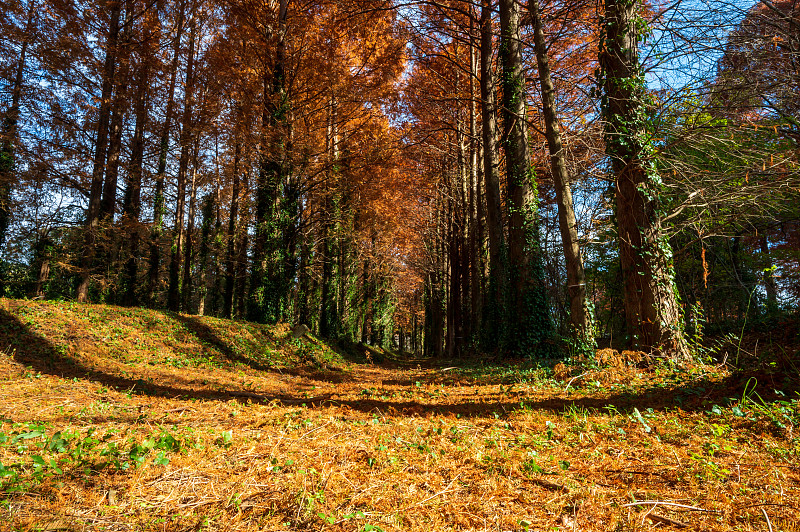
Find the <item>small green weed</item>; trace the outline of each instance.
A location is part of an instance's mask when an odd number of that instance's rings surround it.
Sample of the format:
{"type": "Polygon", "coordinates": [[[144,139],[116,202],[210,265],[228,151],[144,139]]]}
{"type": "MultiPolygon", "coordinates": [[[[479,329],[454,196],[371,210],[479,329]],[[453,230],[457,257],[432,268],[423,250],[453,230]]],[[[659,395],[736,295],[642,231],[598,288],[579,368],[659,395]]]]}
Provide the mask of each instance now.
{"type": "Polygon", "coordinates": [[[169,465],[169,454],[186,452],[190,448],[199,448],[203,446],[190,438],[179,436],[166,431],[139,441],[132,437],[124,441],[111,441],[116,435],[116,431],[109,431],[100,437],[93,428],[83,432],[70,430],[56,431],[49,435],[46,425],[35,423],[17,425],[9,434],[0,430],[0,445],[9,448],[22,457],[19,461],[7,464],[0,463],[0,491],[7,493],[30,491],[47,478],[60,475],[88,475],[107,468],[122,471],[142,466],[150,453],[155,452],[154,465],[169,465]]]}

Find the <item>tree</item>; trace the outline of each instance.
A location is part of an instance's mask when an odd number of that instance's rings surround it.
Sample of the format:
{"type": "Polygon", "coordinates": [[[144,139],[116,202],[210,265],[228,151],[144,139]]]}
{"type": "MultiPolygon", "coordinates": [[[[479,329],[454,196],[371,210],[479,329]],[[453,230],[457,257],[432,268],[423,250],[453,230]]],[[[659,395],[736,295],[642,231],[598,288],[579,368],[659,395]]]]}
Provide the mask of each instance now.
{"type": "Polygon", "coordinates": [[[102,75],[102,89],[98,116],[94,155],[89,196],[89,202],[85,218],[85,248],[82,254],[80,283],[77,289],[76,298],[80,303],[88,300],[90,280],[98,245],[100,215],[107,154],[108,140],[113,98],[114,79],[117,67],[118,42],[120,27],[121,2],[117,0],[110,0],[106,3],[109,19],[105,49],[105,57],[102,75]]]}
{"type": "MultiPolygon", "coordinates": [[[[502,317],[501,310],[504,306],[507,273],[505,253],[505,241],[503,233],[503,218],[502,214],[497,143],[497,113],[494,72],[492,59],[494,50],[491,0],[483,0],[481,6],[480,30],[481,40],[481,65],[480,72],[482,133],[483,173],[483,185],[486,197],[486,221],[489,244],[489,304],[485,316],[485,337],[499,333],[502,326],[502,317]]],[[[498,338],[491,342],[483,341],[488,348],[493,342],[496,347],[498,338]]]]}
{"type": "Polygon", "coordinates": [[[551,168],[557,199],[560,234],[566,260],[567,280],[567,288],[570,300],[570,319],[574,335],[580,339],[590,333],[590,317],[586,304],[586,280],[578,237],[577,224],[574,210],[569,176],[565,159],[565,153],[555,108],[555,97],[538,0],[529,0],[528,6],[533,20],[535,49],[542,94],[542,102],[547,141],[550,154],[551,168]]]}
{"type": "Polygon", "coordinates": [[[508,336],[509,348],[514,354],[531,355],[547,346],[543,343],[550,339],[552,328],[544,283],[539,235],[537,191],[530,166],[527,132],[526,88],[522,60],[522,43],[520,39],[520,6],[516,0],[500,0],[501,41],[500,46],[500,58],[502,66],[503,116],[503,144],[506,161],[506,181],[508,217],[508,256],[509,264],[508,319],[513,324],[508,336]]]}
{"type": "Polygon", "coordinates": [[[674,286],[671,248],[662,230],[661,183],[653,157],[654,152],[648,107],[653,103],[646,88],[644,76],[639,60],[638,44],[643,34],[645,22],[641,16],[641,4],[635,0],[606,0],[604,15],[601,22],[602,36],[599,58],[602,89],[601,105],[604,124],[604,137],[614,179],[616,205],[615,210],[620,260],[622,271],[627,332],[632,345],[647,351],[660,351],[669,358],[682,359],[687,353],[681,330],[681,316],[674,286]]]}
{"type": "Polygon", "coordinates": [[[184,98],[184,106],[181,124],[179,165],[176,182],[177,196],[175,215],[175,223],[169,270],[169,280],[167,306],[170,310],[176,311],[180,310],[181,300],[181,282],[180,275],[185,243],[187,236],[184,228],[185,218],[187,177],[191,153],[195,138],[193,115],[195,104],[194,98],[195,82],[195,56],[197,39],[198,23],[194,17],[191,22],[185,79],[184,98]]]}
{"type": "Polygon", "coordinates": [[[154,218],[151,230],[148,277],[146,292],[146,299],[149,305],[156,306],[156,292],[159,284],[161,265],[161,240],[165,210],[165,181],[170,139],[175,102],[175,92],[180,61],[181,43],[185,25],[185,18],[186,0],[181,0],[177,7],[176,31],[173,40],[172,58],[169,70],[169,81],[167,91],[167,99],[165,113],[158,145],[159,149],[158,154],[153,207],[154,218]]]}

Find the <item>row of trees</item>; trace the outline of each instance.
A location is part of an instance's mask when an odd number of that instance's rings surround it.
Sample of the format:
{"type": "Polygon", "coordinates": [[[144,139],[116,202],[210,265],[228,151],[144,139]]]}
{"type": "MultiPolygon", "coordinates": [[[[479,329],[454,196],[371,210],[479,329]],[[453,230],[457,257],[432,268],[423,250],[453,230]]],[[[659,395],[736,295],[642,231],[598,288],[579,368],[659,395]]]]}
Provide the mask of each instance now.
{"type": "Polygon", "coordinates": [[[594,339],[602,336],[678,359],[687,355],[686,327],[695,339],[707,322],[720,326],[795,309],[797,282],[797,110],[793,95],[798,79],[798,10],[791,2],[740,7],[732,3],[712,3],[702,9],[683,5],[647,6],[637,2],[606,0],[599,18],[592,2],[520,2],[450,2],[424,5],[415,15],[413,76],[407,99],[414,147],[414,170],[436,178],[428,196],[426,245],[419,261],[424,274],[427,352],[452,355],[474,348],[523,354],[548,352],[555,338],[566,338],[574,353],[592,347],[594,339]]]}
{"type": "Polygon", "coordinates": [[[606,0],[599,19],[594,5],[580,1],[453,0],[396,5],[387,1],[183,0],[173,3],[136,0],[16,0],[5,3],[0,25],[0,89],[4,95],[0,175],[0,243],[3,257],[2,288],[7,295],[62,297],[256,320],[304,322],[325,336],[397,346],[434,355],[459,356],[473,350],[548,357],[565,337],[574,349],[589,349],[598,335],[626,339],[630,344],[677,358],[687,355],[684,328],[790,310],[797,291],[797,157],[798,13],[791,2],[696,12],[678,4],[646,7],[630,0],[606,0]]]}
{"type": "Polygon", "coordinates": [[[394,221],[389,190],[401,188],[395,162],[398,142],[388,120],[405,62],[405,40],[392,10],[382,10],[383,2],[223,2],[184,0],[175,3],[116,0],[97,3],[31,0],[11,3],[3,11],[3,92],[13,95],[11,105],[4,109],[2,216],[6,293],[68,297],[128,305],[144,305],[260,321],[295,320],[311,324],[325,335],[382,341],[391,333],[394,221]],[[10,218],[13,230],[5,237],[10,218]]]}

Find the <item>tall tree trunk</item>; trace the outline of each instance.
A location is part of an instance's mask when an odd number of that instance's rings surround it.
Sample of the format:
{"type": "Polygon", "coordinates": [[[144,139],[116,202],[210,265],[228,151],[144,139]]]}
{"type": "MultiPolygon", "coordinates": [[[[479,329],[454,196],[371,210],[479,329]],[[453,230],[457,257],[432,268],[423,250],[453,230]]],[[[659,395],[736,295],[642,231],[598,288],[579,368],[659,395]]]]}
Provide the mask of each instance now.
{"type": "Polygon", "coordinates": [[[225,289],[223,305],[223,317],[232,319],[234,290],[234,284],[236,273],[235,255],[236,249],[236,242],[238,234],[237,225],[237,221],[239,206],[239,197],[241,193],[240,187],[239,164],[241,149],[241,144],[237,137],[235,140],[233,168],[233,178],[231,198],[231,205],[229,213],[227,249],[225,263],[225,289]]]}
{"type": "Polygon", "coordinates": [[[174,311],[179,311],[181,302],[181,287],[180,276],[183,251],[185,240],[184,228],[187,174],[193,134],[192,127],[193,96],[194,84],[194,62],[196,33],[197,23],[193,21],[190,33],[186,72],[186,81],[183,113],[180,138],[181,150],[176,186],[177,192],[174,231],[169,273],[168,300],[168,309],[174,311]]]}
{"type": "Polygon", "coordinates": [[[213,254],[212,269],[213,267],[213,282],[206,283],[211,292],[206,304],[207,309],[206,313],[219,317],[222,305],[224,290],[224,277],[222,271],[222,262],[224,257],[223,244],[222,191],[223,185],[220,170],[218,146],[216,147],[217,173],[217,178],[215,186],[216,190],[214,201],[214,226],[212,238],[211,251],[213,254]]]}
{"type": "Polygon", "coordinates": [[[506,311],[512,313],[507,317],[511,326],[507,347],[513,354],[529,356],[545,347],[544,342],[550,338],[552,331],[544,285],[542,260],[538,234],[538,202],[535,183],[531,172],[527,140],[525,79],[522,61],[522,44],[520,38],[520,7],[516,0],[500,0],[500,12],[501,34],[500,57],[502,66],[504,149],[506,160],[506,179],[508,218],[509,222],[508,237],[510,276],[506,311]]]}
{"type": "Polygon", "coordinates": [[[136,122],[131,147],[131,157],[128,167],[126,188],[123,203],[122,222],[123,232],[128,238],[128,255],[123,278],[124,293],[123,298],[123,304],[127,306],[134,306],[138,304],[137,289],[137,284],[141,230],[140,224],[141,208],[141,193],[142,177],[145,146],[144,137],[148,119],[148,94],[153,50],[149,48],[142,56],[134,101],[134,114],[136,122]]]}
{"type": "Polygon", "coordinates": [[[119,0],[110,0],[107,5],[110,11],[109,28],[106,43],[104,66],[102,76],[101,103],[98,115],[97,131],[88,206],[86,214],[84,251],[81,260],[80,282],[76,292],[76,297],[79,302],[87,301],[92,268],[96,252],[98,220],[100,213],[108,138],[114,80],[117,64],[118,42],[120,27],[119,23],[121,8],[119,0]]]}
{"type": "Polygon", "coordinates": [[[206,300],[208,292],[208,279],[209,261],[210,255],[214,247],[213,243],[213,239],[215,232],[215,222],[217,218],[215,215],[216,199],[216,194],[208,193],[203,197],[201,209],[202,220],[199,256],[199,275],[198,306],[197,313],[202,316],[206,313],[206,300]]]}
{"type": "Polygon", "coordinates": [[[181,293],[182,297],[182,307],[186,313],[192,313],[191,303],[192,299],[193,282],[192,277],[192,270],[194,254],[193,244],[194,240],[194,224],[196,215],[198,163],[199,141],[195,140],[192,169],[192,176],[189,185],[189,204],[184,251],[182,289],[181,293]]]}
{"type": "Polygon", "coordinates": [[[295,309],[296,323],[309,326],[311,318],[309,300],[311,296],[310,292],[311,280],[312,247],[311,238],[306,234],[301,236],[300,251],[300,262],[298,274],[298,288],[295,297],[295,309]]]}
{"type": "Polygon", "coordinates": [[[278,4],[278,17],[275,60],[270,72],[266,64],[262,65],[263,87],[263,100],[258,180],[256,194],[256,225],[248,311],[248,320],[261,322],[278,317],[274,303],[281,299],[282,294],[276,294],[275,275],[277,267],[273,255],[276,229],[274,217],[280,196],[281,186],[285,178],[286,104],[285,71],[286,67],[286,27],[288,0],[280,0],[278,4]]]}
{"type": "MultiPolygon", "coordinates": [[[[4,250],[11,212],[11,190],[17,179],[15,175],[16,167],[15,144],[17,140],[22,90],[27,52],[32,34],[32,30],[36,1],[29,0],[28,15],[12,90],[11,104],[3,119],[0,149],[0,253],[4,250]]],[[[6,276],[4,267],[0,273],[0,296],[4,295],[6,286],[6,276]]]]}
{"type": "Polygon", "coordinates": [[[764,231],[760,236],[759,240],[764,276],[764,283],[767,296],[767,308],[768,312],[775,312],[778,308],[777,287],[773,271],[773,264],[770,255],[767,233],[764,231]]]}
{"type": "Polygon", "coordinates": [[[333,262],[335,258],[333,227],[333,206],[332,191],[327,191],[325,208],[320,225],[320,248],[319,259],[321,263],[321,270],[320,287],[319,332],[321,336],[331,338],[337,334],[337,323],[335,294],[332,293],[331,286],[334,280],[334,271],[333,262]]]}
{"type": "Polygon", "coordinates": [[[498,344],[500,331],[504,327],[501,315],[504,304],[504,295],[507,276],[504,257],[503,219],[501,205],[497,136],[497,110],[494,69],[492,64],[493,47],[492,0],[482,0],[480,26],[481,39],[480,60],[481,117],[482,121],[483,172],[486,206],[486,224],[489,242],[489,287],[488,308],[484,311],[483,340],[484,349],[490,350],[496,348],[498,344]]]}
{"type": "Polygon", "coordinates": [[[482,237],[480,229],[480,198],[478,162],[478,138],[476,103],[477,98],[475,80],[478,79],[478,59],[479,49],[474,40],[475,19],[474,6],[470,5],[470,103],[469,118],[470,122],[469,157],[469,203],[468,207],[469,219],[468,245],[469,249],[470,281],[470,319],[471,325],[470,336],[474,335],[481,322],[481,281],[482,237]]]}
{"type": "Polygon", "coordinates": [[[447,202],[447,208],[444,233],[446,246],[445,251],[447,260],[445,269],[448,282],[447,287],[446,324],[446,345],[445,349],[447,358],[452,359],[457,356],[457,330],[460,317],[459,278],[459,264],[458,229],[456,219],[456,208],[455,204],[456,196],[453,189],[458,185],[453,182],[453,176],[447,176],[450,186],[447,202]]]}
{"type": "Polygon", "coordinates": [[[326,148],[329,168],[328,175],[323,192],[325,199],[324,207],[320,215],[320,258],[322,275],[320,281],[320,295],[319,330],[321,335],[327,337],[337,336],[339,332],[339,317],[337,313],[336,294],[331,290],[331,286],[334,281],[334,262],[337,256],[337,249],[336,221],[341,218],[341,204],[338,187],[341,180],[341,173],[337,116],[337,104],[335,96],[331,93],[329,101],[329,110],[327,118],[326,148]]]}
{"type": "Polygon", "coordinates": [[[578,337],[584,336],[589,330],[589,315],[586,304],[586,282],[581,253],[578,240],[577,226],[569,179],[558,121],[555,102],[555,93],[552,81],[538,0],[530,0],[528,5],[534,25],[534,39],[542,96],[546,135],[551,159],[551,168],[557,201],[560,234],[564,251],[567,274],[567,285],[570,302],[570,319],[574,334],[578,337]]]}
{"type": "Polygon", "coordinates": [[[470,195],[470,170],[463,121],[459,120],[457,127],[458,171],[458,195],[458,245],[459,249],[458,256],[459,305],[456,338],[456,352],[459,357],[463,355],[464,344],[471,334],[472,321],[471,317],[470,296],[471,281],[470,277],[472,260],[470,242],[470,224],[471,220],[469,199],[470,195]]]}
{"type": "Polygon", "coordinates": [[[30,293],[31,297],[39,297],[44,295],[44,284],[49,280],[50,267],[50,263],[54,255],[54,243],[50,236],[50,231],[47,227],[38,232],[36,242],[33,249],[33,256],[31,272],[35,280],[33,287],[30,293]]]}
{"type": "MultiPolygon", "coordinates": [[[[368,343],[368,330],[371,293],[370,271],[371,265],[370,257],[368,254],[362,261],[361,297],[360,304],[361,319],[360,336],[360,340],[362,344],[368,343]]],[[[376,238],[376,233],[373,227],[372,238],[372,245],[371,250],[374,249],[376,238]]]]}
{"type": "Polygon", "coordinates": [[[651,158],[653,149],[647,129],[647,108],[648,95],[638,55],[640,3],[626,0],[605,0],[605,13],[601,30],[605,36],[599,58],[604,95],[601,102],[606,150],[611,160],[616,190],[616,212],[620,258],[624,289],[624,302],[627,330],[632,345],[647,351],[659,350],[672,359],[683,358],[687,353],[680,326],[680,310],[676,299],[671,249],[662,229],[657,170],[651,158]]]}
{"type": "Polygon", "coordinates": [[[180,60],[180,47],[184,29],[186,0],[182,0],[178,8],[178,18],[174,40],[172,62],[170,68],[170,78],[167,92],[168,96],[165,116],[160,138],[158,164],[155,179],[154,218],[150,241],[149,265],[147,289],[147,301],[150,306],[156,306],[156,291],[159,285],[161,262],[161,237],[163,229],[163,220],[165,212],[165,200],[164,196],[167,159],[169,148],[169,140],[175,102],[175,90],[180,60]]]}
{"type": "MultiPolygon", "coordinates": [[[[250,222],[251,216],[251,212],[249,202],[244,202],[240,207],[240,212],[237,230],[238,232],[238,237],[236,265],[236,281],[234,301],[234,317],[244,317],[246,313],[247,291],[249,234],[247,228],[250,222]]],[[[242,177],[242,189],[246,191],[250,190],[250,175],[248,170],[244,170],[242,177]]]]}
{"type": "MultiPolygon", "coordinates": [[[[115,75],[115,84],[109,135],[109,140],[105,179],[104,180],[100,208],[100,223],[106,226],[113,224],[116,208],[117,190],[124,121],[128,104],[128,86],[130,70],[130,57],[131,29],[133,17],[133,4],[132,0],[125,0],[125,19],[117,47],[117,71],[115,75]]],[[[105,240],[110,241],[112,235],[106,235],[105,240]]]]}

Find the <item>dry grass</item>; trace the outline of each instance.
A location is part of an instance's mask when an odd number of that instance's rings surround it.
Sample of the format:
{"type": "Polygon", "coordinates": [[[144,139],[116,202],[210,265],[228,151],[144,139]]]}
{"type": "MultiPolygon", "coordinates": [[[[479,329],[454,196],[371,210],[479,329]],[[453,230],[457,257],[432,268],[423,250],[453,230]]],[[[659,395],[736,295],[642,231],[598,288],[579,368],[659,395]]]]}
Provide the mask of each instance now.
{"type": "Polygon", "coordinates": [[[678,371],[636,368],[635,356],[604,353],[605,367],[579,371],[515,368],[394,367],[350,362],[312,340],[291,341],[287,327],[268,328],[224,321],[108,307],[0,300],[0,383],[2,387],[0,461],[12,473],[0,481],[0,530],[223,530],[428,531],[451,530],[672,530],[800,530],[800,439],[791,425],[781,427],[745,409],[740,417],[724,399],[742,396],[743,379],[720,369],[699,366],[678,371]]]}

